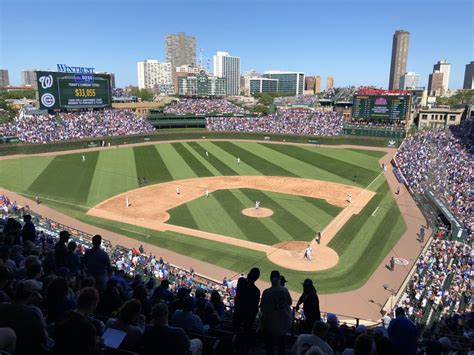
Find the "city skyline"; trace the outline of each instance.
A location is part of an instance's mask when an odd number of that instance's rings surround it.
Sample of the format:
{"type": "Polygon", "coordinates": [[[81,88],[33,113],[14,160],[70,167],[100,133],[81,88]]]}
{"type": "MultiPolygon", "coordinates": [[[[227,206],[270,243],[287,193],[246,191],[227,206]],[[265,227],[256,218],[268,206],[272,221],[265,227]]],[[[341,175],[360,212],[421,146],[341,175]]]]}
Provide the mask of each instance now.
{"type": "Polygon", "coordinates": [[[183,32],[196,38],[196,57],[199,58],[200,48],[204,48],[204,67],[217,51],[226,51],[241,58],[241,75],[254,68],[259,72],[271,70],[301,71],[310,76],[335,77],[336,86],[363,85],[388,86],[392,38],[394,31],[403,30],[411,33],[407,71],[420,73],[420,86],[427,86],[433,64],[444,59],[451,63],[450,88],[462,88],[465,67],[474,57],[473,32],[464,24],[473,23],[471,2],[462,0],[448,4],[438,1],[420,1],[416,4],[404,0],[380,3],[373,0],[354,3],[342,1],[340,5],[321,1],[299,1],[292,3],[274,0],[269,8],[269,1],[240,1],[236,7],[234,2],[215,8],[215,1],[205,1],[198,4],[189,1],[165,2],[135,1],[103,1],[97,4],[89,0],[84,1],[94,6],[94,12],[81,20],[81,26],[93,29],[86,42],[74,29],[69,30],[70,15],[65,6],[57,6],[70,1],[45,0],[39,3],[28,0],[2,1],[0,14],[1,28],[1,68],[9,70],[10,83],[18,86],[21,82],[21,71],[30,68],[55,69],[57,63],[94,67],[98,70],[116,73],[117,86],[137,85],[136,63],[150,57],[164,63],[166,58],[165,35],[183,32]],[[434,35],[426,23],[442,15],[443,29],[434,35]],[[223,24],[210,21],[217,16],[224,16],[233,5],[233,17],[226,17],[223,24]],[[144,6],[150,10],[137,17],[130,15],[144,6]],[[30,34],[39,31],[43,40],[31,41],[30,34]],[[267,26],[286,18],[287,26],[267,26]],[[149,20],[160,13],[160,27],[149,20]],[[258,17],[262,23],[248,27],[251,20],[258,17]],[[400,11],[400,16],[386,16],[395,8],[400,11]],[[179,12],[184,5],[189,11],[179,12]],[[324,41],[324,33],[332,39],[324,41]],[[71,46],[61,45],[71,40],[71,46]],[[22,16],[10,16],[20,12],[22,16]],[[340,12],[341,5],[347,10],[340,12]]]}

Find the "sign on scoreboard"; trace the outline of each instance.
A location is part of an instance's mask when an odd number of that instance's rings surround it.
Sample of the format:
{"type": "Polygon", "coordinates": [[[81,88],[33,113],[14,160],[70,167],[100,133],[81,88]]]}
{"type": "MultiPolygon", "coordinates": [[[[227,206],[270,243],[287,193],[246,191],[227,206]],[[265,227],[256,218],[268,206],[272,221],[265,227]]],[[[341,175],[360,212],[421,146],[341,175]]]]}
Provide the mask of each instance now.
{"type": "Polygon", "coordinates": [[[56,109],[104,108],[111,106],[111,97],[110,76],[106,74],[85,73],[72,73],[41,71],[36,71],[38,93],[38,97],[41,109],[51,110],[56,109]]]}
{"type": "Polygon", "coordinates": [[[352,118],[355,119],[373,120],[377,119],[386,120],[407,120],[410,110],[410,95],[354,95],[352,110],[352,118]]]}

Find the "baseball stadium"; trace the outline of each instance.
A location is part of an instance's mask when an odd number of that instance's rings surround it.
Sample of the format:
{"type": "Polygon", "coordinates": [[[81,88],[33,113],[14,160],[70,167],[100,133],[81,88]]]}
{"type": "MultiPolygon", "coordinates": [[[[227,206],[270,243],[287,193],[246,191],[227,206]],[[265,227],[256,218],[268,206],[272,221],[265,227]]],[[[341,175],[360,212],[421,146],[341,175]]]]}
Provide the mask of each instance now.
{"type": "MultiPolygon", "coordinates": [[[[76,271],[70,287],[80,289],[79,280],[94,275],[87,263],[88,248],[95,249],[98,234],[112,266],[100,294],[118,285],[110,282],[119,277],[134,295],[137,282],[146,286],[150,301],[162,297],[154,289],[165,282],[176,295],[188,292],[194,295],[217,292],[223,305],[219,326],[204,335],[189,330],[190,338],[200,338],[205,353],[217,353],[216,344],[220,344],[222,353],[232,353],[232,313],[238,299],[240,281],[250,277],[249,271],[258,267],[259,273],[255,284],[261,291],[270,287],[276,272],[291,296],[293,311],[292,326],[287,335],[294,340],[307,324],[310,312],[298,309],[309,283],[317,290],[319,318],[345,323],[348,332],[373,332],[376,327],[387,325],[395,310],[401,308],[429,335],[441,330],[442,320],[471,310],[469,264],[472,212],[469,206],[469,180],[471,176],[473,119],[466,117],[458,127],[419,131],[408,129],[411,93],[361,88],[348,93],[344,88],[327,97],[323,103],[333,105],[332,111],[318,109],[318,103],[303,96],[278,102],[273,113],[257,116],[222,98],[180,98],[142,116],[133,111],[109,107],[92,110],[68,110],[41,112],[20,112],[13,122],[0,124],[0,183],[3,259],[19,255],[41,257],[44,272],[71,278],[74,272],[56,260],[56,267],[63,266],[62,272],[47,265],[48,256],[58,257],[57,245],[63,242],[61,232],[74,242],[72,253],[79,255],[85,265],[76,271]],[[367,124],[364,107],[355,116],[354,108],[371,104],[362,97],[375,97],[389,105],[406,105],[396,111],[400,119],[367,124]],[[337,110],[337,97],[354,102],[351,122],[337,110]],[[33,222],[36,229],[32,237],[22,226],[33,222]],[[437,260],[450,267],[437,266],[437,260]]],[[[100,302],[96,313],[107,325],[116,312],[100,302]]],[[[466,349],[465,340],[452,336],[453,348],[466,349]]],[[[140,353],[138,348],[130,347],[119,354],[140,353]]]]}

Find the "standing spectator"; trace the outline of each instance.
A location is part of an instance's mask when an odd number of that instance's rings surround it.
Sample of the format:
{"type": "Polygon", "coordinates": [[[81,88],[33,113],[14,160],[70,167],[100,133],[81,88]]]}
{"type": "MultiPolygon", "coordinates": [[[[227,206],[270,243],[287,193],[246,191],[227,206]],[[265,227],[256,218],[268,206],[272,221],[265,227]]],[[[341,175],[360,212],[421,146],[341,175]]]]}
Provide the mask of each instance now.
{"type": "Polygon", "coordinates": [[[275,342],[278,348],[278,354],[283,355],[285,354],[285,340],[286,334],[291,328],[293,317],[291,308],[292,300],[288,290],[280,284],[280,273],[275,270],[270,274],[271,287],[265,290],[262,295],[260,306],[262,314],[262,322],[265,340],[266,354],[270,355],[274,353],[275,342]]]}
{"type": "Polygon", "coordinates": [[[202,351],[202,342],[198,339],[190,340],[182,328],[170,327],[168,324],[168,307],[163,303],[158,303],[152,310],[153,325],[146,328],[143,338],[143,349],[142,353],[145,355],[155,355],[156,353],[182,355],[186,355],[190,353],[193,355],[200,355],[202,351]]]}
{"type": "Polygon", "coordinates": [[[389,336],[392,341],[397,353],[411,355],[416,354],[417,348],[417,342],[418,332],[416,326],[405,316],[405,312],[403,308],[399,307],[395,311],[396,318],[391,321],[388,328],[388,332],[389,336]]]}
{"type": "Polygon", "coordinates": [[[81,269],[81,261],[79,256],[76,252],[77,245],[75,241],[70,241],[67,246],[66,261],[65,265],[69,270],[71,275],[76,276],[78,276],[81,269]]]}
{"type": "Polygon", "coordinates": [[[316,290],[311,279],[305,279],[303,283],[303,292],[298,301],[296,305],[296,309],[297,311],[302,303],[303,305],[303,310],[305,318],[303,325],[303,333],[309,334],[313,327],[314,322],[320,320],[321,317],[319,303],[319,298],[316,290]]]}
{"type": "Polygon", "coordinates": [[[68,242],[70,235],[68,231],[63,230],[59,234],[59,239],[57,243],[55,244],[54,248],[55,262],[56,268],[64,267],[66,262],[66,258],[67,250],[66,243],[68,242]]]}
{"type": "Polygon", "coordinates": [[[23,217],[25,224],[23,225],[22,234],[22,238],[24,243],[28,241],[34,243],[36,239],[36,232],[35,225],[33,224],[31,215],[26,215],[23,217]]]}
{"type": "Polygon", "coordinates": [[[87,250],[84,256],[84,264],[87,270],[87,274],[94,277],[96,281],[96,286],[99,291],[103,291],[106,287],[108,280],[112,270],[109,257],[107,253],[101,249],[102,236],[96,234],[92,239],[93,248],[87,250]]]}
{"type": "Polygon", "coordinates": [[[240,277],[237,284],[237,289],[235,299],[234,311],[232,320],[234,329],[237,335],[236,346],[239,352],[244,354],[247,353],[249,346],[253,344],[255,340],[255,328],[254,324],[258,310],[258,306],[260,298],[260,291],[255,284],[260,275],[260,270],[257,268],[252,268],[246,278],[240,277]]]}

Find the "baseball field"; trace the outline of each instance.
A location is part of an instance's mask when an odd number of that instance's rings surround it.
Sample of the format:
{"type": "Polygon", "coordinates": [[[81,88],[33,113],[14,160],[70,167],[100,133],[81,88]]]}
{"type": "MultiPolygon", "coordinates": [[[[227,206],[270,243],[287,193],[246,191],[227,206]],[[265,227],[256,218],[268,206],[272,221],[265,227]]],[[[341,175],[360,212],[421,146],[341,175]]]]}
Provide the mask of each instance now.
{"type": "Polygon", "coordinates": [[[310,277],[316,282],[320,293],[336,293],[357,288],[364,284],[405,231],[406,226],[382,172],[379,161],[386,153],[373,150],[331,148],[310,146],[251,142],[201,140],[91,151],[83,153],[30,156],[0,161],[0,186],[30,197],[38,196],[43,203],[81,221],[151,244],[229,269],[238,274],[258,265],[265,280],[272,269],[278,268],[285,276],[291,289],[299,290],[302,279],[310,277]],[[313,248],[312,261],[303,258],[303,253],[309,244],[313,248]],[[319,243],[314,240],[318,232],[323,233],[319,243]],[[260,209],[255,208],[256,201],[260,201],[260,209]]]}

